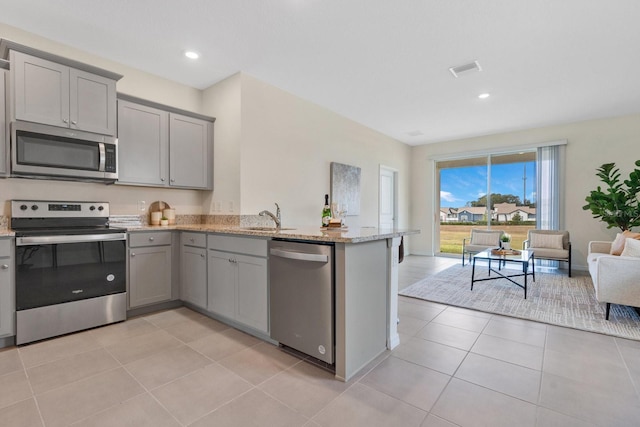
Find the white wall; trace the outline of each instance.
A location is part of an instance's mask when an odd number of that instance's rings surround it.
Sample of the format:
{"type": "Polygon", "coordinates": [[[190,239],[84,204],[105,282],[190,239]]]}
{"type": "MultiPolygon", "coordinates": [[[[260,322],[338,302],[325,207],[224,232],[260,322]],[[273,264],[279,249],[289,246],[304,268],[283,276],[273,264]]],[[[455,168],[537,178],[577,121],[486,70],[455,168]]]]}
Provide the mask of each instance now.
{"type": "MultiPolygon", "coordinates": [[[[10,200],[16,198],[66,200],[98,200],[111,202],[111,209],[113,214],[128,214],[137,213],[138,201],[145,200],[147,207],[156,200],[164,200],[177,209],[177,214],[201,214],[204,192],[192,190],[159,189],[144,187],[122,186],[106,186],[101,184],[69,182],[46,180],[12,179],[0,179],[0,215],[10,216],[10,200]]],[[[11,40],[21,44],[96,66],[124,75],[117,83],[117,90],[138,97],[200,113],[202,98],[201,91],[135,69],[43,38],[8,25],[0,24],[0,38],[11,40]]]]}
{"type": "Polygon", "coordinates": [[[361,167],[361,214],[359,218],[346,218],[353,225],[378,226],[378,198],[379,164],[398,169],[399,183],[398,205],[399,209],[399,227],[409,227],[409,181],[411,148],[407,145],[376,132],[339,115],[245,74],[241,74],[242,94],[242,131],[240,180],[241,190],[241,214],[255,214],[264,209],[274,210],[274,201],[281,205],[284,225],[309,225],[320,224],[324,195],[330,193],[330,162],[337,162],[361,167]]]}
{"type": "Polygon", "coordinates": [[[415,254],[433,254],[433,225],[438,213],[433,211],[433,201],[435,189],[433,183],[434,171],[429,157],[460,153],[467,151],[502,149],[519,145],[540,143],[547,141],[567,140],[565,174],[566,185],[565,194],[565,224],[571,235],[574,265],[578,268],[586,268],[587,243],[592,240],[613,240],[618,229],[606,229],[602,222],[592,218],[590,211],[584,211],[585,197],[601,183],[595,174],[598,167],[604,163],[615,162],[619,167],[623,177],[628,177],[629,172],[634,168],[634,162],[640,158],[640,114],[606,119],[594,120],[563,125],[466,139],[413,147],[411,170],[411,192],[412,196],[411,223],[413,227],[422,229],[420,236],[412,236],[410,240],[410,251],[415,254]]]}
{"type": "Polygon", "coordinates": [[[214,169],[213,173],[214,183],[214,191],[206,193],[203,203],[203,212],[209,214],[237,215],[240,211],[240,168],[241,163],[240,152],[242,132],[241,109],[241,75],[238,73],[210,87],[203,92],[203,113],[217,118],[214,125],[214,169]]]}

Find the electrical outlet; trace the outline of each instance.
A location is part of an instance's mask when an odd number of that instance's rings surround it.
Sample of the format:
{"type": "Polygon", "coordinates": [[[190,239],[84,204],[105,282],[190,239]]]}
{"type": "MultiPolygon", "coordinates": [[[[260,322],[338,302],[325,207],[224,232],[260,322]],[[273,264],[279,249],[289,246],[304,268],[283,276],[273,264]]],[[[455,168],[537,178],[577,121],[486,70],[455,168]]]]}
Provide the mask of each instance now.
{"type": "Polygon", "coordinates": [[[218,202],[215,202],[215,211],[217,212],[221,212],[222,210],[222,206],[220,201],[216,201],[218,202]]]}
{"type": "Polygon", "coordinates": [[[142,212],[145,212],[146,210],[146,202],[143,200],[139,201],[138,202],[138,210],[142,212]]]}

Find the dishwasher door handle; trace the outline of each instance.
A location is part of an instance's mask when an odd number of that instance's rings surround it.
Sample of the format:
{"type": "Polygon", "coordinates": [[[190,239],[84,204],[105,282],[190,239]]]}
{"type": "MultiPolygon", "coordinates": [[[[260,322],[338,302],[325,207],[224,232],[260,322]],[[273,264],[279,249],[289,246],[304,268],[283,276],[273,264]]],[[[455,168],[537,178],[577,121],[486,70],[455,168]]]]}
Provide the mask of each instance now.
{"type": "Polygon", "coordinates": [[[274,256],[288,259],[304,261],[321,262],[325,263],[329,262],[329,256],[324,254],[317,254],[297,252],[290,251],[274,248],[270,248],[270,254],[274,256]]]}

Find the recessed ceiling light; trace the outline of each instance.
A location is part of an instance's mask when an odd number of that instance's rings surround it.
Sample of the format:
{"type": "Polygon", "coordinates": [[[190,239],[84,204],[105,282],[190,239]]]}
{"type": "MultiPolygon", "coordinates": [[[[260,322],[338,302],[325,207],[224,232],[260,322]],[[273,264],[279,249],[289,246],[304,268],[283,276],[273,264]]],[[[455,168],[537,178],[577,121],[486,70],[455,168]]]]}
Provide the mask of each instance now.
{"type": "Polygon", "coordinates": [[[187,51],[184,53],[187,58],[193,59],[197,59],[199,58],[199,54],[197,52],[193,51],[187,51]]]}
{"type": "Polygon", "coordinates": [[[488,93],[483,93],[479,95],[478,94],[478,98],[482,99],[486,99],[490,97],[490,94],[488,93]]]}

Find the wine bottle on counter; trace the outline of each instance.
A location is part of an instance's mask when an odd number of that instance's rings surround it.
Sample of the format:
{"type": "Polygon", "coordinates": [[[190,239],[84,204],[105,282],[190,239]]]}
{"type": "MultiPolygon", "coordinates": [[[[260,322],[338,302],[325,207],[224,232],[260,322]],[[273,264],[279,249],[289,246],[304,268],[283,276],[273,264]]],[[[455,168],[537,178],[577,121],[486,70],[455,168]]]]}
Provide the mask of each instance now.
{"type": "Polygon", "coordinates": [[[325,200],[324,207],[322,211],[322,226],[324,227],[328,227],[331,217],[331,212],[328,199],[329,198],[328,194],[325,194],[325,200]]]}

